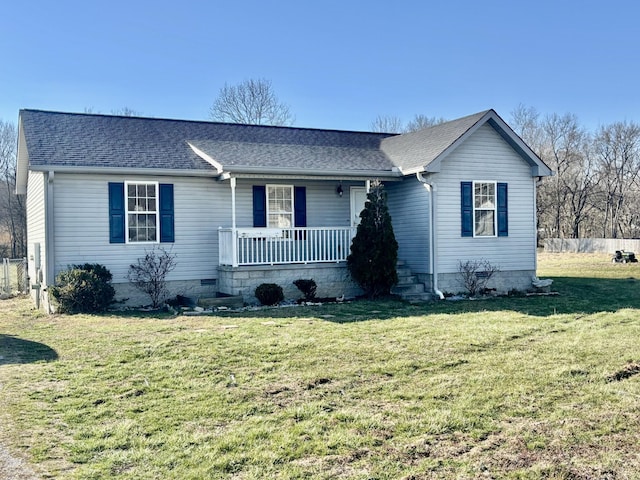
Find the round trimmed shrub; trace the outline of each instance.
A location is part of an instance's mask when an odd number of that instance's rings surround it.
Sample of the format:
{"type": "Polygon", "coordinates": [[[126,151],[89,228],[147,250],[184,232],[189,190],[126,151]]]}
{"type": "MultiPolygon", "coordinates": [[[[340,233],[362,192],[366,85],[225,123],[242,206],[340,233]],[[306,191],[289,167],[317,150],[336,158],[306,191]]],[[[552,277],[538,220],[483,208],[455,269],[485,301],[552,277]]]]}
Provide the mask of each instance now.
{"type": "Polygon", "coordinates": [[[112,275],[107,268],[99,264],[86,264],[82,265],[74,265],[69,269],[58,274],[55,286],[50,287],[50,291],[58,306],[58,311],[62,313],[89,313],[104,312],[114,302],[115,291],[111,283],[112,275]]]}
{"type": "Polygon", "coordinates": [[[296,287],[302,292],[306,301],[311,301],[315,299],[316,294],[317,286],[316,282],[312,279],[298,279],[293,282],[296,287]]]}
{"type": "Polygon", "coordinates": [[[264,283],[255,288],[255,295],[258,300],[262,305],[271,306],[283,301],[284,300],[284,296],[282,287],[276,284],[272,283],[264,283]]]}

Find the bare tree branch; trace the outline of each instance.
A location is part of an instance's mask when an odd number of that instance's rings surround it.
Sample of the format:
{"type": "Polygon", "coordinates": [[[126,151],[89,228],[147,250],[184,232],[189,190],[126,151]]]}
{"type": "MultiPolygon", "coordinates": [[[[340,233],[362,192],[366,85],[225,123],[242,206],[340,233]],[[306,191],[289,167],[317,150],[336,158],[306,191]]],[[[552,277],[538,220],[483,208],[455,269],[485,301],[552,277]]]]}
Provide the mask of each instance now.
{"type": "Polygon", "coordinates": [[[396,116],[386,115],[379,115],[373,121],[370,126],[372,132],[389,133],[402,133],[404,130],[403,122],[401,118],[396,116]]]}
{"type": "Polygon", "coordinates": [[[260,125],[291,126],[294,122],[294,118],[290,111],[289,106],[279,101],[272,87],[271,82],[265,79],[249,79],[237,85],[231,85],[225,84],[210,109],[210,118],[215,121],[260,125]]]}

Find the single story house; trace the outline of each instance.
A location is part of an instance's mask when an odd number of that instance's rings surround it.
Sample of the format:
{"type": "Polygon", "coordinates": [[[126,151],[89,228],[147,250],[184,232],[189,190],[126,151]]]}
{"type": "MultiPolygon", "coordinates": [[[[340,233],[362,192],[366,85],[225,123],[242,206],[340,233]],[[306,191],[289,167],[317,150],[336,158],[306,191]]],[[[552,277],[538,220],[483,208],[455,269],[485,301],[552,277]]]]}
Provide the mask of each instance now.
{"type": "Polygon", "coordinates": [[[460,261],[486,259],[501,270],[491,283],[497,290],[528,289],[536,270],[536,182],[553,173],[493,109],[410,133],[392,134],[55,112],[26,109],[19,112],[17,194],[26,194],[29,274],[33,295],[49,310],[47,287],[54,283],[56,275],[70,265],[87,262],[104,264],[111,271],[118,298],[128,298],[130,303],[144,304],[147,300],[127,282],[128,266],[157,245],[176,256],[177,268],[168,277],[171,293],[190,296],[241,295],[251,302],[256,285],[267,282],[280,283],[289,299],[300,296],[292,282],[299,278],[314,278],[321,296],[355,295],[359,291],[350,279],[345,263],[371,180],[383,181],[402,262],[402,279],[430,293],[463,291],[458,270],[460,261]]]}

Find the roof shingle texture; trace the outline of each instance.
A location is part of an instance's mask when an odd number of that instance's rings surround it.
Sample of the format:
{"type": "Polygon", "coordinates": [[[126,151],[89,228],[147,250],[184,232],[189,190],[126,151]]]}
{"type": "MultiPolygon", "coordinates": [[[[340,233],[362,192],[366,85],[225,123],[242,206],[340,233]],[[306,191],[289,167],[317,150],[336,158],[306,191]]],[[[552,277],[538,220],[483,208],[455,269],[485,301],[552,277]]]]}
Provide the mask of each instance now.
{"type": "Polygon", "coordinates": [[[105,167],[175,169],[213,171],[213,167],[193,152],[188,141],[227,168],[235,166],[354,170],[390,170],[393,164],[380,148],[380,142],[391,134],[232,124],[192,121],[51,112],[35,110],[22,110],[20,115],[31,166],[105,167]]]}

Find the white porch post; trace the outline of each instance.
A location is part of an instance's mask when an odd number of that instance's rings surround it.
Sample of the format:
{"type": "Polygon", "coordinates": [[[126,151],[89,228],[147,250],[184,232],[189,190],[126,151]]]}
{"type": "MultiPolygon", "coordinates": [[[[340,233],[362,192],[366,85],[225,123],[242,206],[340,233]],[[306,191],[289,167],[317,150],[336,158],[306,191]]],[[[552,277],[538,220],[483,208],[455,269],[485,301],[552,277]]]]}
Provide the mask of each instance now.
{"type": "Polygon", "coordinates": [[[237,248],[236,218],[236,178],[232,177],[230,180],[231,192],[232,222],[232,267],[238,267],[237,248]]]}
{"type": "Polygon", "coordinates": [[[370,193],[371,180],[366,180],[365,183],[366,192],[367,194],[370,193]]]}

